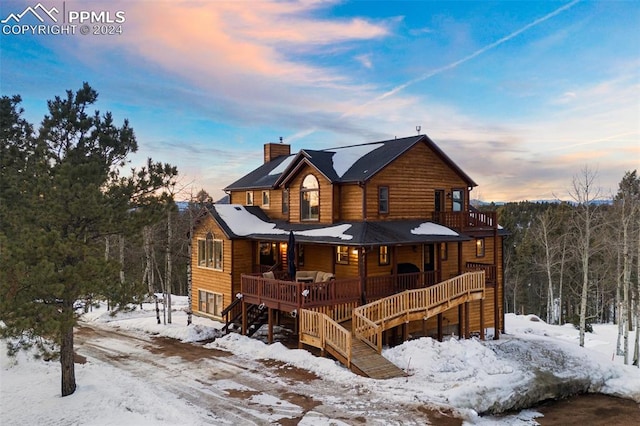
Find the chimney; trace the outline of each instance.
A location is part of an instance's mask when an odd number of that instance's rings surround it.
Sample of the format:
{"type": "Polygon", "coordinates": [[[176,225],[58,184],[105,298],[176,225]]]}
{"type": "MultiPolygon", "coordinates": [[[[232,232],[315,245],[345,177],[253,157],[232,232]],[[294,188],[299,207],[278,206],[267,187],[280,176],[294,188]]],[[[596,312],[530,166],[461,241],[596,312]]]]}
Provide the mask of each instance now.
{"type": "Polygon", "coordinates": [[[273,160],[278,157],[282,156],[286,156],[290,155],[290,145],[282,143],[282,137],[280,137],[280,143],[266,143],[264,146],[264,162],[265,164],[273,160]]]}

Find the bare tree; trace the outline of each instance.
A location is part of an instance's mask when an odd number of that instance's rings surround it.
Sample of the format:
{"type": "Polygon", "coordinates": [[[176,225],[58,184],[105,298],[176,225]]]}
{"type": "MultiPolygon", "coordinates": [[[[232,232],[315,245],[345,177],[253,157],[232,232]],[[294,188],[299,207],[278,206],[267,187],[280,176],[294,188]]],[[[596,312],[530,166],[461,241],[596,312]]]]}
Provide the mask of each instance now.
{"type": "Polygon", "coordinates": [[[573,222],[575,233],[576,242],[575,247],[580,260],[582,279],[579,316],[579,345],[584,347],[587,313],[587,309],[588,295],[590,286],[589,277],[589,261],[593,251],[592,240],[593,227],[596,222],[597,205],[593,203],[600,197],[600,190],[595,187],[595,182],[597,173],[586,165],[581,171],[579,175],[574,176],[570,195],[577,204],[574,213],[573,222]]]}

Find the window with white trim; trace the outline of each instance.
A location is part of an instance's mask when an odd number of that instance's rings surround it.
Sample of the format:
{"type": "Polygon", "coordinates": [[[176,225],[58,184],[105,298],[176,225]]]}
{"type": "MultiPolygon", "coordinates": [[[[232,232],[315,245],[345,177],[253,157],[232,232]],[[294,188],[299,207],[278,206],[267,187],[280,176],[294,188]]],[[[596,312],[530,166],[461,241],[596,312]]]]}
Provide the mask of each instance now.
{"type": "Polygon", "coordinates": [[[223,240],[213,239],[213,235],[209,234],[206,239],[198,239],[198,266],[223,271],[223,240]]]}
{"type": "Polygon", "coordinates": [[[198,294],[199,302],[198,306],[200,312],[218,317],[220,317],[223,309],[223,295],[220,293],[216,293],[199,290],[198,294]]]}
{"type": "Polygon", "coordinates": [[[251,191],[247,191],[246,194],[246,205],[251,206],[249,205],[253,205],[253,192],[251,191]]]}
{"type": "Polygon", "coordinates": [[[270,203],[270,194],[269,190],[263,190],[262,193],[262,206],[268,207],[270,203]]]}

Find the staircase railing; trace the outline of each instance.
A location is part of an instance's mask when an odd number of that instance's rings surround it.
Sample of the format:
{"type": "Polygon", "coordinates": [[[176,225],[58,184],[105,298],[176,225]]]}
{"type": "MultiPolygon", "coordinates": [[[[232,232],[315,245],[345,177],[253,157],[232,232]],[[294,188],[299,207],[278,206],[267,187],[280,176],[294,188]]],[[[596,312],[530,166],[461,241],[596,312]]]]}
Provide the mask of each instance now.
{"type": "Polygon", "coordinates": [[[351,368],[352,333],[350,332],[328,316],[322,313],[305,309],[301,309],[299,314],[300,322],[300,342],[322,349],[331,348],[338,354],[343,357],[347,367],[351,368]]]}
{"type": "Polygon", "coordinates": [[[362,340],[380,353],[382,348],[382,332],[386,330],[387,325],[393,326],[393,321],[403,317],[408,317],[413,312],[425,312],[424,318],[429,318],[428,310],[462,296],[475,292],[484,291],[485,285],[485,271],[475,271],[463,274],[427,288],[405,291],[353,309],[353,329],[356,337],[362,340]]]}

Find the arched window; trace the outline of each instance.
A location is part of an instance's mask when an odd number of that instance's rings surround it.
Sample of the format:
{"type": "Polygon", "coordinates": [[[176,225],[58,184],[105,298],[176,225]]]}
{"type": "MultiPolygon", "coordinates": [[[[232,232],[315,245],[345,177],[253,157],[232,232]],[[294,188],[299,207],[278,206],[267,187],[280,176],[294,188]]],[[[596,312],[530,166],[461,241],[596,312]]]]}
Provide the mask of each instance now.
{"type": "Polygon", "coordinates": [[[301,212],[300,214],[301,220],[319,220],[319,184],[317,178],[311,174],[308,174],[304,179],[301,186],[300,195],[300,206],[301,212]]]}

